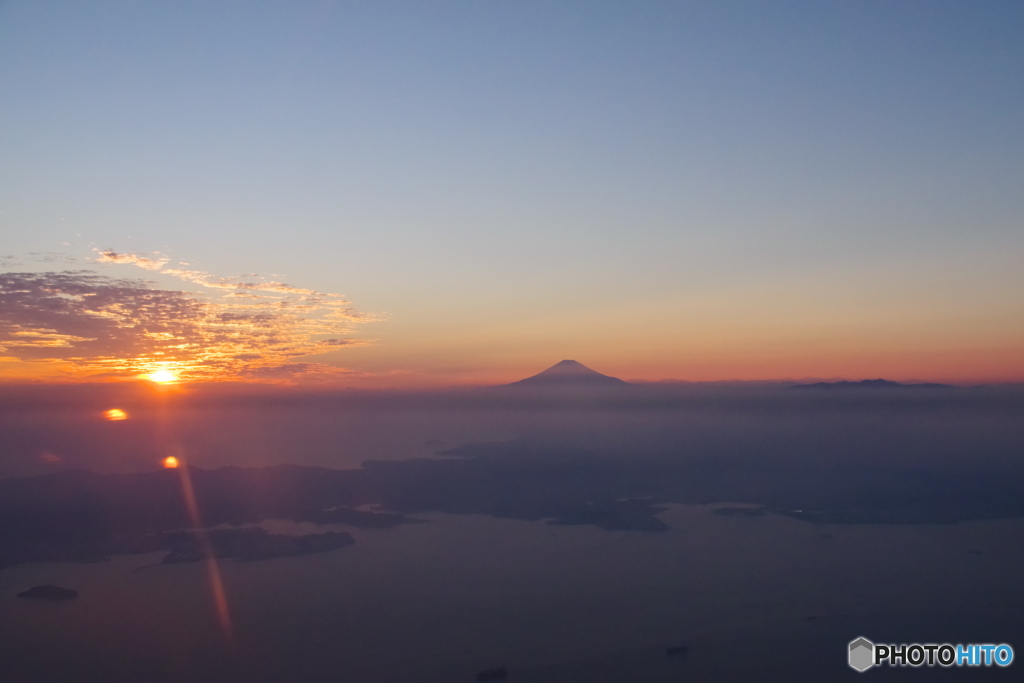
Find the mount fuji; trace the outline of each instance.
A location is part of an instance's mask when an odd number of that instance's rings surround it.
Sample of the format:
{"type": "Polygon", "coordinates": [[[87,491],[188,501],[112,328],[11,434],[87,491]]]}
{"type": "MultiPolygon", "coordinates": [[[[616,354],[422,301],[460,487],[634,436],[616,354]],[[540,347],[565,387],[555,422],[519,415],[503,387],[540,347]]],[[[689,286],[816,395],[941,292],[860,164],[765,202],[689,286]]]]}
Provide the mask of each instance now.
{"type": "Polygon", "coordinates": [[[630,386],[626,381],[599,373],[574,360],[564,360],[533,376],[504,386],[511,387],[538,388],[580,388],[621,387],[630,386]]]}

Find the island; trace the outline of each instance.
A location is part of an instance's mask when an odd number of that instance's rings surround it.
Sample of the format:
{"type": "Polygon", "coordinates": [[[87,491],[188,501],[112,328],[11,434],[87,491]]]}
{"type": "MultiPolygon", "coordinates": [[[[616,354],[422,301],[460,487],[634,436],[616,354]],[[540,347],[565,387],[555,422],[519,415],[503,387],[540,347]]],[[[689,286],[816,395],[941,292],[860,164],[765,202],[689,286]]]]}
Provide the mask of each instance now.
{"type": "Polygon", "coordinates": [[[26,591],[17,594],[17,597],[27,599],[53,601],[65,601],[77,598],[79,594],[77,591],[53,585],[48,584],[34,587],[26,591]]]}

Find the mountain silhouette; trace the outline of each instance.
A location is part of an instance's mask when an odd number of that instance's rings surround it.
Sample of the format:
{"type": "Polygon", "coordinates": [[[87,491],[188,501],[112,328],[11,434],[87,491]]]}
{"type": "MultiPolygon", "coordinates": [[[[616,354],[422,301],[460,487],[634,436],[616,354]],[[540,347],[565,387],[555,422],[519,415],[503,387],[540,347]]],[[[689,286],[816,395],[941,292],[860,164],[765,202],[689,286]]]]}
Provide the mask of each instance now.
{"type": "Polygon", "coordinates": [[[626,381],[599,373],[573,360],[564,360],[538,374],[504,386],[511,387],[548,388],[578,388],[619,387],[630,386],[626,381]]]}
{"type": "Polygon", "coordinates": [[[865,380],[854,382],[848,381],[830,382],[821,382],[810,384],[803,384],[795,385],[791,388],[798,389],[879,389],[906,388],[956,388],[951,385],[934,383],[905,384],[893,381],[882,379],[875,379],[873,380],[865,380]]]}

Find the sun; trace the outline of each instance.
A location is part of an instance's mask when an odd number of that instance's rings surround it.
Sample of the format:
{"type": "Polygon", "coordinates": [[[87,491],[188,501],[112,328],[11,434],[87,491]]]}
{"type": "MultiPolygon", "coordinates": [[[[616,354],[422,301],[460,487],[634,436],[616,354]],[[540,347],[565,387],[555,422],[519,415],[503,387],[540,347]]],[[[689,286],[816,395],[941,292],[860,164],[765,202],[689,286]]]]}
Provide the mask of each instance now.
{"type": "Polygon", "coordinates": [[[176,374],[169,370],[161,369],[145,375],[145,378],[150,381],[162,384],[177,382],[179,379],[176,374]]]}

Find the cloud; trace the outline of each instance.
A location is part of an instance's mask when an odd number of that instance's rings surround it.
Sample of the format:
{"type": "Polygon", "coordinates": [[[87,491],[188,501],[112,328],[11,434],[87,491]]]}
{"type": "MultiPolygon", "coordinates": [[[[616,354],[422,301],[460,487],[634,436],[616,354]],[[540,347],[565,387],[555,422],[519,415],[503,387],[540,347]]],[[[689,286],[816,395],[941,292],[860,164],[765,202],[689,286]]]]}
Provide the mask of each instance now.
{"type": "Polygon", "coordinates": [[[95,260],[100,263],[111,263],[133,265],[141,267],[148,270],[160,271],[168,263],[169,259],[163,258],[154,259],[136,254],[132,253],[119,253],[112,250],[100,251],[99,255],[95,260]]]}
{"type": "MultiPolygon", "coordinates": [[[[250,290],[290,294],[299,294],[313,296],[324,296],[315,290],[294,287],[280,282],[263,280],[258,274],[234,277],[217,277],[203,271],[166,268],[169,259],[162,257],[153,258],[146,255],[134,253],[119,253],[113,250],[96,250],[99,256],[94,260],[98,263],[105,263],[133,265],[150,270],[177,277],[185,281],[216,289],[237,290],[250,290]]],[[[235,295],[245,295],[240,293],[235,295]]]]}
{"type": "Polygon", "coordinates": [[[52,263],[73,264],[78,263],[78,259],[70,255],[60,252],[32,252],[25,256],[33,261],[47,263],[52,263]]]}
{"type": "Polygon", "coordinates": [[[0,355],[26,362],[55,366],[73,374],[88,376],[137,375],[168,368],[184,379],[293,378],[307,374],[321,377],[338,374],[339,369],[326,365],[294,362],[297,358],[362,343],[349,337],[353,324],[376,319],[358,312],[343,297],[249,276],[222,279],[199,271],[184,271],[166,267],[167,258],[107,251],[100,252],[96,263],[134,266],[201,285],[213,291],[191,292],[160,288],[152,281],[134,278],[116,278],[88,270],[53,272],[12,272],[0,274],[0,355]]]}
{"type": "Polygon", "coordinates": [[[360,374],[343,368],[317,363],[289,363],[281,365],[251,368],[242,374],[246,377],[264,380],[296,379],[300,378],[306,381],[315,380],[329,380],[356,374],[360,374]]]}

